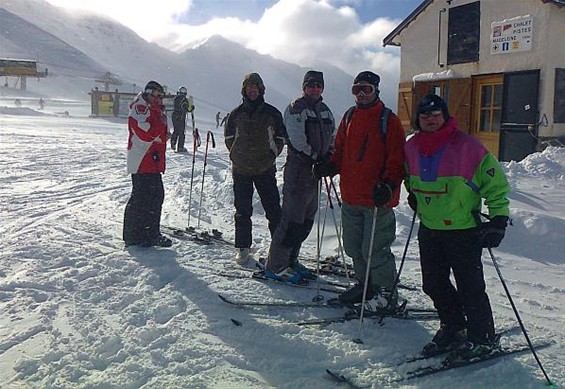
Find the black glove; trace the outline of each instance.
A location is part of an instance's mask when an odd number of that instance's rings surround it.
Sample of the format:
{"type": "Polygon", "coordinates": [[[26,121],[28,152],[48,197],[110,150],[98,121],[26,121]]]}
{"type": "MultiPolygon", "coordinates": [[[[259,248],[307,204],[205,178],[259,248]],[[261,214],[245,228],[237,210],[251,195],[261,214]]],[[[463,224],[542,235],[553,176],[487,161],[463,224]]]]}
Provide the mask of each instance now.
{"type": "Polygon", "coordinates": [[[375,185],[373,189],[373,198],[375,206],[379,207],[383,206],[391,200],[393,191],[391,185],[385,182],[380,182],[375,185]]]}
{"type": "Polygon", "coordinates": [[[417,211],[417,201],[416,197],[413,192],[409,192],[407,199],[409,207],[415,212],[417,211]]]}
{"type": "Polygon", "coordinates": [[[321,179],[323,177],[331,177],[335,176],[338,172],[338,170],[334,163],[326,159],[319,162],[314,163],[312,167],[312,173],[313,177],[317,180],[321,179]]]}
{"type": "Polygon", "coordinates": [[[498,247],[504,237],[507,225],[509,218],[505,216],[495,216],[488,222],[482,223],[480,241],[483,248],[489,248],[498,247]]]}

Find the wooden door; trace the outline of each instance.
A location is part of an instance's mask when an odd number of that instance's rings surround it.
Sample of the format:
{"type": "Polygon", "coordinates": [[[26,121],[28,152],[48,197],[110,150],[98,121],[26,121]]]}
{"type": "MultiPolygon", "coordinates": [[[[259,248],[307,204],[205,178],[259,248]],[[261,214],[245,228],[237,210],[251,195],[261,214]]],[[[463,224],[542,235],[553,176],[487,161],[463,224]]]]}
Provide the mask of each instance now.
{"type": "Polygon", "coordinates": [[[498,157],[499,146],[500,142],[500,133],[502,109],[503,97],[503,77],[500,73],[496,75],[481,76],[473,78],[473,107],[471,113],[471,134],[479,139],[494,156],[498,157]]]}

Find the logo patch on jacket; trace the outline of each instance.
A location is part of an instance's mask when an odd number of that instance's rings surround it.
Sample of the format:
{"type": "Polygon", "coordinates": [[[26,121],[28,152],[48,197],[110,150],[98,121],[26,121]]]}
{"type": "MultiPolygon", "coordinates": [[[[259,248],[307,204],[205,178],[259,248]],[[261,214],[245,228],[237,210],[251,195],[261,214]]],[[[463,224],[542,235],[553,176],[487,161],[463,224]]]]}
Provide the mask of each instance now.
{"type": "Polygon", "coordinates": [[[429,205],[431,201],[431,197],[427,197],[426,195],[425,200],[426,204],[429,205]]]}
{"type": "Polygon", "coordinates": [[[493,168],[490,169],[485,172],[489,175],[489,176],[494,177],[495,173],[495,169],[493,168]]]}
{"type": "Polygon", "coordinates": [[[148,106],[142,105],[136,105],[135,109],[137,114],[142,115],[146,114],[149,108],[148,106]]]}

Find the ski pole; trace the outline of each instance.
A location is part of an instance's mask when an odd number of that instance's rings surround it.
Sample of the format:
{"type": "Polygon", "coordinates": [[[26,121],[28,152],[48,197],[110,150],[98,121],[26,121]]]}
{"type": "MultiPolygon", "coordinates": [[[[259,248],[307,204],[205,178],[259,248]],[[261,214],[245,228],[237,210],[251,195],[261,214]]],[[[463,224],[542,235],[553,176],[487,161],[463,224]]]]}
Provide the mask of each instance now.
{"type": "MultiPolygon", "coordinates": [[[[313,297],[313,301],[322,301],[324,298],[324,296],[320,294],[320,284],[319,280],[320,276],[320,258],[322,242],[321,242],[323,235],[323,230],[321,233],[321,217],[320,206],[322,186],[321,179],[319,179],[317,185],[318,186],[317,191],[317,211],[318,215],[317,222],[317,250],[316,261],[317,283],[317,295],[313,297]]],[[[325,225],[325,216],[324,218],[324,227],[325,225]]],[[[326,211],[327,213],[327,206],[326,211]]]]}
{"type": "MultiPolygon", "coordinates": [[[[197,133],[197,129],[195,127],[195,120],[194,113],[192,110],[191,115],[192,125],[193,131],[196,131],[197,133]]],[[[200,143],[200,140],[199,141],[200,143]]]]}
{"type": "Polygon", "coordinates": [[[359,328],[358,331],[358,338],[353,340],[356,343],[362,344],[361,335],[362,325],[365,305],[368,285],[370,273],[370,269],[372,256],[372,251],[374,243],[374,237],[376,226],[377,216],[377,212],[378,208],[373,206],[373,212],[371,232],[370,240],[369,244],[368,257],[366,266],[367,266],[365,277],[363,293],[361,305],[359,328]]]}
{"type": "MultiPolygon", "coordinates": [[[[404,248],[403,254],[399,268],[391,289],[392,293],[394,293],[394,292],[397,287],[398,286],[402,270],[404,265],[408,247],[410,242],[413,230],[415,223],[416,215],[416,211],[414,211],[411,222],[411,224],[408,237],[404,248]]],[[[378,323],[380,325],[386,316],[387,315],[382,315],[379,320],[378,323]]]]}
{"type": "Polygon", "coordinates": [[[202,176],[202,180],[200,197],[199,208],[198,217],[197,228],[201,227],[200,226],[200,221],[202,205],[203,194],[204,186],[204,178],[207,164],[208,144],[209,146],[210,137],[212,141],[212,148],[215,148],[215,141],[213,133],[210,131],[207,132],[206,140],[206,144],[204,156],[204,164],[202,176]]]}
{"type": "Polygon", "coordinates": [[[193,131],[193,155],[192,162],[191,177],[189,193],[189,200],[188,219],[188,223],[187,230],[190,230],[191,202],[192,192],[194,175],[195,159],[197,151],[197,149],[201,144],[200,137],[198,131],[198,129],[194,128],[193,131]]]}
{"type": "MultiPolygon", "coordinates": [[[[336,234],[338,241],[338,247],[341,258],[344,266],[347,283],[350,284],[351,282],[347,266],[345,259],[345,255],[342,242],[341,234],[338,227],[333,204],[331,197],[331,189],[327,177],[324,177],[325,184],[328,197],[329,207],[331,210],[332,215],[336,232],[336,234]]],[[[339,198],[336,199],[339,203],[339,198]]],[[[333,186],[333,179],[331,183],[333,186]]],[[[337,197],[337,191],[335,196],[337,197]]],[[[335,185],[334,188],[335,191],[335,185]]],[[[340,204],[341,207],[341,203],[340,204]]]]}
{"type": "Polygon", "coordinates": [[[548,376],[541,362],[538,357],[534,347],[528,335],[524,325],[517,309],[511,296],[510,292],[504,279],[501,271],[496,260],[491,247],[487,247],[489,253],[494,266],[497,272],[509,301],[522,331],[530,349],[546,380],[548,386],[554,386],[554,385],[548,376]]]}

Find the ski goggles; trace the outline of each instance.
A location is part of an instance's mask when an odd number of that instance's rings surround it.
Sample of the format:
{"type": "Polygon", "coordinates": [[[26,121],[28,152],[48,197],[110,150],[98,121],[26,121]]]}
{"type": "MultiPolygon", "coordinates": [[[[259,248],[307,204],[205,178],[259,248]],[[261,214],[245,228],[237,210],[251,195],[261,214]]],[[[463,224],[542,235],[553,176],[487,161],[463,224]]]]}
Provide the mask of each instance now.
{"type": "Polygon", "coordinates": [[[361,94],[362,92],[365,96],[373,94],[375,91],[375,86],[371,84],[353,84],[351,88],[351,93],[356,96],[361,94]]]}
{"type": "Polygon", "coordinates": [[[163,90],[157,89],[153,89],[149,88],[145,90],[145,93],[150,95],[156,98],[160,98],[161,100],[164,96],[164,94],[163,90]]]}

